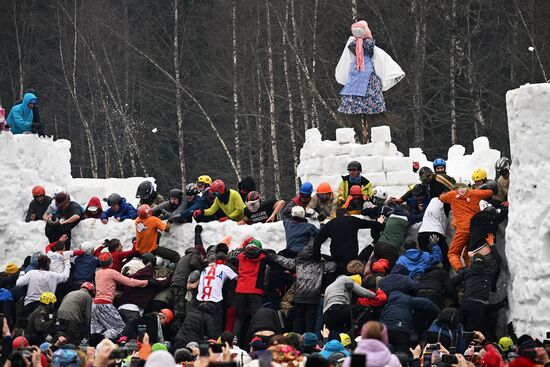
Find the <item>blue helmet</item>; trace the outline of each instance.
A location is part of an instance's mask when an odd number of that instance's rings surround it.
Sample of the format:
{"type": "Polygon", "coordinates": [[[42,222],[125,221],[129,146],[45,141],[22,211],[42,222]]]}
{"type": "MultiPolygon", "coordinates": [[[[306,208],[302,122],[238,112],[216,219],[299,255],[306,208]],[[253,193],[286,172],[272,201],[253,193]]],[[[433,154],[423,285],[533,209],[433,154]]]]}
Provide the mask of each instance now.
{"type": "Polygon", "coordinates": [[[80,364],[80,359],[78,355],[74,350],[70,349],[59,349],[53,353],[53,367],[78,367],[80,364]]]}
{"type": "Polygon", "coordinates": [[[313,185],[309,182],[304,182],[301,186],[299,192],[300,194],[311,195],[313,191],[313,185]]]}
{"type": "Polygon", "coordinates": [[[438,158],[433,161],[433,168],[435,169],[437,167],[446,167],[446,161],[444,159],[438,158]]]}

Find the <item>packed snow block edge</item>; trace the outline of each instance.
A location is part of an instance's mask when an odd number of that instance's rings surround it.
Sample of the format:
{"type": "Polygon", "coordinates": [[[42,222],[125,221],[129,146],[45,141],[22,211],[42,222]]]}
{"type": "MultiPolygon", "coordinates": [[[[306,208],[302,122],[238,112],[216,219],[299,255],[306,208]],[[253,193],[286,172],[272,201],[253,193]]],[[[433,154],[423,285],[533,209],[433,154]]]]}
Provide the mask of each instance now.
{"type": "Polygon", "coordinates": [[[391,142],[391,134],[390,127],[385,125],[382,126],[372,127],[371,130],[370,138],[373,143],[382,142],[391,142]]]}
{"type": "Polygon", "coordinates": [[[319,173],[327,176],[332,175],[335,173],[346,172],[348,161],[349,163],[349,156],[338,156],[334,157],[328,157],[322,159],[322,171],[319,173]]]}
{"type": "Polygon", "coordinates": [[[488,137],[482,136],[473,140],[473,146],[474,152],[478,151],[482,151],[489,150],[490,148],[488,137]]]}
{"type": "Polygon", "coordinates": [[[388,172],[386,174],[387,185],[392,186],[407,186],[412,184],[419,183],[418,175],[411,170],[402,170],[404,171],[388,172]]]}
{"type": "Polygon", "coordinates": [[[353,128],[337,128],[336,131],[336,141],[341,144],[355,143],[355,132],[353,128]]]}
{"type": "Polygon", "coordinates": [[[322,136],[320,131],[316,128],[314,128],[306,130],[305,135],[305,145],[310,146],[314,146],[321,143],[322,141],[322,136]]]}
{"type": "Polygon", "coordinates": [[[448,149],[447,160],[457,159],[462,157],[465,155],[466,151],[465,147],[461,145],[453,145],[448,149]]]}
{"type": "Polygon", "coordinates": [[[387,172],[400,171],[408,170],[412,170],[412,164],[413,160],[409,157],[383,157],[383,170],[387,172]]]}
{"type": "Polygon", "coordinates": [[[366,173],[366,177],[373,185],[373,187],[378,186],[385,186],[387,183],[386,177],[386,173],[382,172],[372,172],[367,174],[366,173]]]}
{"type": "Polygon", "coordinates": [[[354,159],[360,162],[362,167],[363,175],[366,175],[371,172],[378,172],[383,171],[383,157],[379,156],[368,156],[364,157],[358,157],[354,159]]]}
{"type": "Polygon", "coordinates": [[[510,137],[510,149],[513,165],[510,171],[509,212],[506,234],[506,255],[511,275],[511,283],[508,288],[510,310],[509,321],[513,322],[517,336],[526,333],[540,339],[545,337],[545,333],[550,329],[550,322],[548,310],[550,306],[550,293],[546,290],[550,281],[550,206],[547,199],[550,194],[550,180],[541,179],[541,173],[550,171],[550,156],[547,146],[550,135],[550,84],[542,84],[526,85],[506,93],[507,112],[510,137]]]}

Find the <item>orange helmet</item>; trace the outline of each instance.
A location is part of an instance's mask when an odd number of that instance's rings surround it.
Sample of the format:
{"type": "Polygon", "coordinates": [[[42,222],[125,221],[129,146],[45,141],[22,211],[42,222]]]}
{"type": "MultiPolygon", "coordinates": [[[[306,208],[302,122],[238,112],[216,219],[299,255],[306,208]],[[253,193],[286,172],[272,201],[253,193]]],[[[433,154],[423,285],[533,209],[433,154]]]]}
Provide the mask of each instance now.
{"type": "Polygon", "coordinates": [[[34,186],[32,190],[32,195],[33,197],[40,196],[45,196],[45,191],[44,187],[40,186],[34,186]]]}
{"type": "Polygon", "coordinates": [[[138,209],[138,216],[143,219],[148,218],[151,214],[152,211],[150,206],[146,204],[142,204],[138,209]]]}
{"type": "Polygon", "coordinates": [[[327,182],[321,182],[317,188],[317,193],[320,194],[327,194],[332,193],[332,189],[329,183],[327,182]]]}
{"type": "Polygon", "coordinates": [[[360,186],[358,185],[353,185],[350,190],[350,195],[355,196],[362,196],[363,194],[360,186]]]}
{"type": "Polygon", "coordinates": [[[161,309],[160,312],[161,313],[166,317],[167,323],[171,323],[174,318],[174,315],[173,311],[167,308],[163,308],[165,309],[161,309]]]}

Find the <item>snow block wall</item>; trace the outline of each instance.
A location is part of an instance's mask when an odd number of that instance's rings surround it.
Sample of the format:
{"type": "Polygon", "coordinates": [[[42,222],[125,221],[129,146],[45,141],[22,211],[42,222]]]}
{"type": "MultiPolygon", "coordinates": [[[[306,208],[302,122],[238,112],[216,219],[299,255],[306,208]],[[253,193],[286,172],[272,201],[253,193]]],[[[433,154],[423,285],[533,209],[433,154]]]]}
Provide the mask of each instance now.
{"type": "MultiPolygon", "coordinates": [[[[355,133],[353,128],[344,128],[336,129],[336,141],[323,140],[319,129],[307,129],[305,136],[305,143],[300,152],[300,163],[297,170],[297,175],[301,178],[302,182],[309,181],[316,187],[320,182],[328,181],[336,192],[342,175],[347,174],[347,165],[350,160],[357,160],[362,164],[363,175],[372,182],[374,186],[384,186],[391,196],[401,196],[411,184],[419,183],[418,174],[414,173],[412,168],[413,162],[419,162],[420,167],[425,166],[432,168],[432,162],[428,160],[421,148],[410,148],[408,157],[404,156],[391,141],[391,132],[389,126],[380,126],[371,128],[371,142],[367,144],[356,144],[355,139],[355,133]]],[[[474,152],[470,155],[466,153],[466,149],[460,145],[454,145],[448,151],[447,157],[440,157],[447,160],[447,172],[458,181],[470,183],[472,171],[477,168],[486,168],[489,178],[495,178],[494,164],[500,156],[500,152],[490,148],[489,141],[486,137],[479,137],[473,141],[474,152]]]]}
{"type": "Polygon", "coordinates": [[[547,285],[550,280],[550,205],[548,201],[550,194],[550,182],[547,177],[550,170],[550,155],[548,151],[548,142],[550,138],[550,84],[524,85],[517,89],[509,91],[506,96],[512,165],[509,197],[510,207],[506,238],[506,253],[511,276],[511,283],[509,287],[510,321],[514,322],[517,336],[527,332],[534,337],[544,338],[550,329],[550,289],[547,285]]]}

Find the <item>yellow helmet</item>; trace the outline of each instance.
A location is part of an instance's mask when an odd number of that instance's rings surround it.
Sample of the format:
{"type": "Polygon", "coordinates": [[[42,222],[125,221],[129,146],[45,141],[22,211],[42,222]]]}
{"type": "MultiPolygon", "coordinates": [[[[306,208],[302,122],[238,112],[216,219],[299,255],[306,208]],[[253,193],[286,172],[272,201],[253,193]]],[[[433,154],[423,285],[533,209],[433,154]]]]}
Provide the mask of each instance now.
{"type": "Polygon", "coordinates": [[[512,339],[508,336],[504,336],[502,337],[501,337],[498,343],[498,344],[500,347],[504,352],[508,351],[513,344],[514,344],[512,339]]]}
{"type": "Polygon", "coordinates": [[[202,175],[198,177],[197,182],[198,183],[203,183],[209,185],[213,184],[212,183],[212,178],[210,176],[206,175],[202,175]]]}
{"type": "Polygon", "coordinates": [[[482,168],[477,168],[479,169],[474,170],[472,174],[472,179],[475,183],[475,181],[479,181],[486,180],[487,178],[487,174],[486,170],[482,168]]]}
{"type": "Polygon", "coordinates": [[[47,305],[55,303],[57,300],[55,294],[51,292],[45,292],[41,294],[40,298],[40,302],[47,305]]]}

